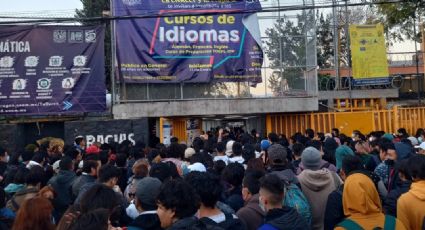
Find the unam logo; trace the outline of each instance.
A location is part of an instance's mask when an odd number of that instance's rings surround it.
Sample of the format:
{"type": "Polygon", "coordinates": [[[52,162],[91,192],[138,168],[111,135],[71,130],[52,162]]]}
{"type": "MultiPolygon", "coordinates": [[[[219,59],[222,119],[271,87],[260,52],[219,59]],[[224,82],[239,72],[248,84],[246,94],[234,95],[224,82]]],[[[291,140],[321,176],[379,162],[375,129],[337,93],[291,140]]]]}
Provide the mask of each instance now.
{"type": "Polygon", "coordinates": [[[142,0],[122,0],[123,4],[129,6],[141,5],[142,4],[142,0]]]}

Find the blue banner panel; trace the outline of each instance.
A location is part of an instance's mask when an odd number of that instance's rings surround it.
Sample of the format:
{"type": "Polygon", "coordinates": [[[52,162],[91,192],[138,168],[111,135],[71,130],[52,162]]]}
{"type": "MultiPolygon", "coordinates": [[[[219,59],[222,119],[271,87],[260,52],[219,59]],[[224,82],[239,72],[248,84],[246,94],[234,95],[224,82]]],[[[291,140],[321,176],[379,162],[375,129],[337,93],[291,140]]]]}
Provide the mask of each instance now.
{"type": "Polygon", "coordinates": [[[243,0],[239,1],[229,0],[187,0],[183,1],[159,0],[113,0],[113,8],[114,16],[122,18],[115,22],[115,31],[117,52],[118,74],[119,79],[129,83],[164,83],[224,81],[246,81],[256,83],[261,82],[261,68],[263,60],[258,22],[255,12],[261,10],[261,5],[258,0],[243,0]]]}
{"type": "Polygon", "coordinates": [[[104,26],[0,26],[0,115],[49,115],[74,114],[88,112],[101,112],[106,110],[106,95],[104,68],[104,26]]]}

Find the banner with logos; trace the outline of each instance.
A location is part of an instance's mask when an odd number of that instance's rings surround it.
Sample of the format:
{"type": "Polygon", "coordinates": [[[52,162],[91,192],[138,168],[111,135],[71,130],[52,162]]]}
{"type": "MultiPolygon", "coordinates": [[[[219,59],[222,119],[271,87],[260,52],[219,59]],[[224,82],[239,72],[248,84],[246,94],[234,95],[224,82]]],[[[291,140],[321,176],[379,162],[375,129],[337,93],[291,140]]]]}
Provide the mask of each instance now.
{"type": "Polygon", "coordinates": [[[120,19],[115,22],[116,54],[119,80],[130,83],[168,83],[189,82],[232,81],[230,82],[246,81],[256,83],[261,82],[261,69],[263,58],[259,26],[255,12],[261,10],[260,0],[197,0],[181,1],[159,0],[113,0],[112,10],[114,15],[120,19]]]}
{"type": "Polygon", "coordinates": [[[374,85],[389,84],[390,82],[388,65],[383,24],[375,24],[373,25],[350,25],[350,31],[352,64],[354,83],[354,85],[374,85]]]}
{"type": "Polygon", "coordinates": [[[89,112],[101,112],[106,110],[106,94],[104,68],[104,26],[0,26],[0,115],[48,115],[75,114],[89,112]]]}

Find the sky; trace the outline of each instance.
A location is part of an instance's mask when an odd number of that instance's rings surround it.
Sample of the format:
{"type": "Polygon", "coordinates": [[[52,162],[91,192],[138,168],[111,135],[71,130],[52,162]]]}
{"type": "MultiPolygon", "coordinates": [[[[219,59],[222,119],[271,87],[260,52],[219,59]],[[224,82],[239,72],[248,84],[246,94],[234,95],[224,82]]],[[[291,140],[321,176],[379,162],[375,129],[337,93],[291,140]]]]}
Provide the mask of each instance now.
{"type": "Polygon", "coordinates": [[[70,10],[79,8],[83,8],[81,3],[80,0],[12,0],[14,1],[7,0],[0,0],[0,12],[16,12],[31,11],[54,10],[70,10]]]}

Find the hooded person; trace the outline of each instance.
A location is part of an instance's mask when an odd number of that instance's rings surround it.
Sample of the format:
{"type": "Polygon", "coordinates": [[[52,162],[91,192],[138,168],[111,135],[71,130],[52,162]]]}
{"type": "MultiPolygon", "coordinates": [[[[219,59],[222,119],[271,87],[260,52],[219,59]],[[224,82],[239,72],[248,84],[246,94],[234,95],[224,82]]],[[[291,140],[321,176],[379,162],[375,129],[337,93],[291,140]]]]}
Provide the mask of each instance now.
{"type": "Polygon", "coordinates": [[[345,145],[342,145],[338,147],[335,152],[336,164],[337,171],[338,170],[340,170],[342,166],[342,161],[346,155],[350,155],[354,156],[355,155],[351,148],[345,145]]]}
{"type": "Polygon", "coordinates": [[[425,163],[425,155],[416,155],[408,160],[409,169],[413,182],[408,192],[403,194],[398,200],[397,205],[397,216],[404,224],[408,229],[419,229],[424,228],[425,214],[425,163]]]}
{"type": "Polygon", "coordinates": [[[312,147],[308,147],[302,152],[301,160],[305,168],[298,176],[298,179],[301,185],[302,190],[305,195],[311,206],[312,212],[312,229],[324,229],[324,220],[325,212],[327,201],[329,194],[338,188],[342,182],[338,175],[334,172],[331,171],[326,168],[321,168],[321,154],[316,148],[312,147]]]}
{"type": "Polygon", "coordinates": [[[339,224],[335,229],[339,230],[346,229],[385,229],[399,229],[401,230],[406,229],[402,222],[391,216],[385,216],[382,212],[382,207],[378,192],[377,193],[376,187],[369,177],[361,173],[354,173],[348,177],[344,184],[343,199],[343,205],[344,213],[347,218],[339,224]]]}
{"type": "Polygon", "coordinates": [[[324,141],[323,148],[324,154],[323,159],[330,163],[335,165],[336,164],[335,155],[336,150],[338,147],[338,143],[332,138],[326,138],[325,143],[324,141]]]}

